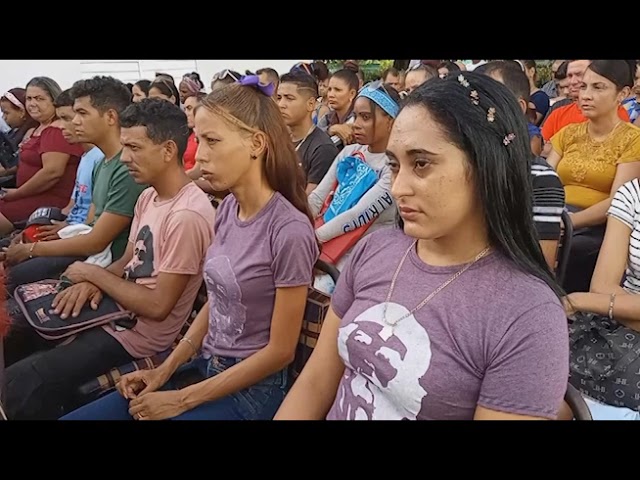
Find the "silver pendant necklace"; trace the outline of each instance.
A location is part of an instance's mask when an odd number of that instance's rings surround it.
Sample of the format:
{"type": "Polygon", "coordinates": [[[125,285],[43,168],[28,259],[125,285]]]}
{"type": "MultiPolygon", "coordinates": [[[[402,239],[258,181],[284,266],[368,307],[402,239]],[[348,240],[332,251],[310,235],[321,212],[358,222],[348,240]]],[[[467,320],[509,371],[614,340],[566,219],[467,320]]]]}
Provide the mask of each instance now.
{"type": "Polygon", "coordinates": [[[410,252],[418,244],[416,239],[406,251],[401,260],[393,276],[390,288],[384,305],[383,314],[383,321],[386,326],[385,329],[390,328],[392,334],[397,325],[403,320],[411,316],[433,299],[437,294],[449,285],[478,261],[487,255],[491,247],[487,247],[476,256],[473,261],[467,264],[430,294],[414,308],[410,311],[397,319],[390,321],[387,317],[387,312],[390,301],[395,288],[398,276],[410,252]]]}

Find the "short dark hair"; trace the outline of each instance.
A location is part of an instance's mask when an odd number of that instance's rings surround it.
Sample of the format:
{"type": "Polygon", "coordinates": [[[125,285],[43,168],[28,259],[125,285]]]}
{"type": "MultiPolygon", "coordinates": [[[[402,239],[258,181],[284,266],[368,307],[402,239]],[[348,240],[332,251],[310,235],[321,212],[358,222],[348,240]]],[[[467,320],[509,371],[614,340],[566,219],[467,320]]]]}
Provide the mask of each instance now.
{"type": "Polygon", "coordinates": [[[116,111],[120,115],[131,103],[131,93],[125,84],[121,81],[113,77],[107,76],[97,76],[90,79],[76,81],[73,85],[70,93],[74,99],[85,97],[90,97],[91,105],[95,108],[102,114],[111,109],[116,111]]]}
{"type": "Polygon", "coordinates": [[[504,61],[495,61],[485,64],[485,68],[481,73],[490,76],[494,74],[498,76],[502,79],[502,83],[514,94],[518,101],[521,97],[527,104],[530,100],[530,88],[529,81],[524,71],[518,65],[517,67],[511,63],[504,61]]]}
{"type": "Polygon", "coordinates": [[[568,70],[569,61],[563,61],[556,71],[554,78],[556,80],[562,80],[566,79],[568,70]]]}
{"type": "Polygon", "coordinates": [[[387,76],[391,75],[395,77],[399,77],[401,75],[400,74],[399,70],[393,67],[392,67],[385,69],[382,73],[381,78],[383,82],[386,82],[387,76]]]}
{"type": "Polygon", "coordinates": [[[190,133],[186,115],[178,106],[159,98],[149,98],[137,103],[130,104],[122,113],[120,117],[121,128],[130,128],[138,126],[145,127],[149,138],[155,145],[171,140],[177,145],[180,164],[187,147],[187,143],[190,133]]]}
{"type": "Polygon", "coordinates": [[[265,74],[271,80],[276,84],[279,80],[279,75],[277,71],[275,69],[266,67],[268,68],[262,68],[256,71],[256,75],[260,75],[265,74]]]}
{"type": "Polygon", "coordinates": [[[54,108],[69,107],[73,107],[74,102],[74,98],[71,94],[71,88],[63,91],[55,98],[54,103],[54,108]]]}
{"type": "Polygon", "coordinates": [[[283,74],[280,80],[280,83],[291,83],[295,84],[298,90],[305,90],[309,92],[309,96],[316,98],[319,96],[318,85],[314,77],[308,74],[299,72],[283,74]]]}

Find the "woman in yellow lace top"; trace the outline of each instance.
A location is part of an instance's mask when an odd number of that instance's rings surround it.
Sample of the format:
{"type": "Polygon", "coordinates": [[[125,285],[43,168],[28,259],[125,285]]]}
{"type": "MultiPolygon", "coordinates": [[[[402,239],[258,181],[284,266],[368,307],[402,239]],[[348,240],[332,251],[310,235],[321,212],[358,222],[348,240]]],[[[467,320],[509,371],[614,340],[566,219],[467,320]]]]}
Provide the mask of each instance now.
{"type": "Polygon", "coordinates": [[[588,291],[592,274],[603,237],[607,213],[613,196],[619,187],[628,181],[640,176],[640,128],[620,119],[617,111],[623,100],[627,98],[634,81],[633,72],[628,63],[622,60],[594,60],[585,72],[577,104],[588,121],[567,125],[551,139],[553,150],[548,158],[548,163],[556,169],[565,187],[566,201],[574,227],[574,234],[565,287],[568,293],[575,291],[588,291]]]}

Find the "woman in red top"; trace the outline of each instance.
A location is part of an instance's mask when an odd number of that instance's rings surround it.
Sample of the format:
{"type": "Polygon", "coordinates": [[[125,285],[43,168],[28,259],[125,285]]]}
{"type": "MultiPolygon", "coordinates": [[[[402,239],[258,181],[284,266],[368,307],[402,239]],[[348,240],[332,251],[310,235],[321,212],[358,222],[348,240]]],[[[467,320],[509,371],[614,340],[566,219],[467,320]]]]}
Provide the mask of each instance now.
{"type": "Polygon", "coordinates": [[[0,236],[8,235],[14,228],[14,224],[26,220],[33,211],[40,207],[45,206],[64,208],[68,203],[74,186],[77,167],[84,150],[80,144],[72,145],[65,140],[60,129],[51,124],[56,119],[53,101],[61,91],[60,86],[53,80],[47,77],[35,77],[28,83],[26,91],[26,107],[29,115],[39,124],[28,140],[24,141],[20,148],[17,177],[17,189],[4,189],[0,195],[0,236]]]}
{"type": "Polygon", "coordinates": [[[191,133],[188,139],[187,147],[183,157],[183,162],[184,168],[188,175],[194,180],[200,178],[200,172],[198,166],[197,168],[195,158],[198,146],[195,134],[193,130],[195,124],[194,121],[195,109],[200,104],[202,99],[207,95],[203,92],[189,92],[184,101],[184,111],[186,115],[189,128],[191,133]]]}

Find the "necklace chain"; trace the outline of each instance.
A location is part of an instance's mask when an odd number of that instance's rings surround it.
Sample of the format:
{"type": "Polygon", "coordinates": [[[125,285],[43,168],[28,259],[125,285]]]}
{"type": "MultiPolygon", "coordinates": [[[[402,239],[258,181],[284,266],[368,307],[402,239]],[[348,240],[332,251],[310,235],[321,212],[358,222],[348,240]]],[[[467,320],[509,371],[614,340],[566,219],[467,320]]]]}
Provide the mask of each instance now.
{"type": "Polygon", "coordinates": [[[482,258],[486,256],[491,247],[487,247],[476,256],[473,261],[467,264],[430,294],[412,310],[396,320],[392,322],[387,319],[387,311],[393,292],[394,292],[397,279],[407,257],[411,251],[417,244],[417,240],[415,240],[406,251],[401,260],[393,276],[390,288],[384,305],[383,316],[383,322],[393,329],[398,323],[412,315],[427,304],[430,301],[441,291],[454,281],[474,264],[482,258]]]}
{"type": "Polygon", "coordinates": [[[313,125],[312,126],[305,136],[298,142],[295,148],[296,153],[311,134],[312,133],[313,133],[316,127],[317,126],[313,125]]]}

